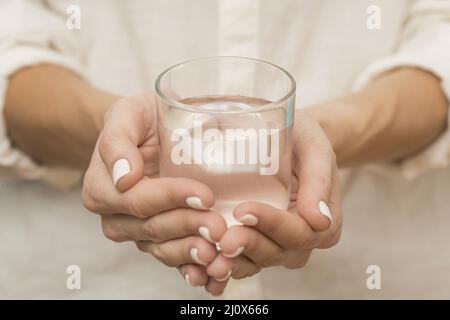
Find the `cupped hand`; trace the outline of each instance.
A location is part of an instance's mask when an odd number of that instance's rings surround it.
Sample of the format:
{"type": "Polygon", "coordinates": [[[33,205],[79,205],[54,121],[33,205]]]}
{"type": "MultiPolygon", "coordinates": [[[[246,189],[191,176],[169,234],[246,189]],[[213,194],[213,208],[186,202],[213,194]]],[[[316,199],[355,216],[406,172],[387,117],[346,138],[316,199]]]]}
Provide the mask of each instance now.
{"type": "Polygon", "coordinates": [[[291,193],[291,202],[288,210],[280,210],[267,204],[252,202],[241,203],[234,210],[234,217],[244,225],[231,227],[220,240],[222,251],[207,268],[207,272],[210,277],[221,280],[231,277],[238,279],[253,275],[263,268],[278,265],[291,269],[303,267],[307,262],[314,248],[328,248],[337,244],[340,238],[342,222],[341,198],[338,172],[335,155],[329,139],[317,121],[304,111],[300,111],[297,115],[293,131],[293,163],[291,193]]]}
{"type": "Polygon", "coordinates": [[[87,209],[100,215],[104,234],[108,238],[117,242],[134,241],[139,249],[149,253],[168,266],[177,267],[188,282],[194,286],[203,286],[209,284],[210,292],[218,295],[223,289],[222,284],[217,285],[206,274],[205,266],[214,260],[217,255],[216,244],[226,231],[225,220],[217,213],[209,210],[214,204],[214,195],[206,185],[190,179],[180,178],[159,178],[158,166],[159,149],[158,138],[158,125],[154,106],[150,96],[141,95],[120,100],[106,113],[103,129],[100,134],[84,179],[82,194],[83,203],[87,209]]]}

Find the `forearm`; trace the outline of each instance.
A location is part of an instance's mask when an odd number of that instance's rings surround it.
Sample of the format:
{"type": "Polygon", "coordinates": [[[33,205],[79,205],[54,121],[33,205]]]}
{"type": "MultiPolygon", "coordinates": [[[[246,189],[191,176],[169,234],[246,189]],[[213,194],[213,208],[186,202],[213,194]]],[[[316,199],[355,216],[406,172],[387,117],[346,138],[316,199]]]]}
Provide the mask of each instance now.
{"type": "Polygon", "coordinates": [[[34,158],[38,162],[48,165],[61,165],[79,168],[86,168],[102,124],[103,114],[113,101],[117,99],[115,95],[101,91],[93,87],[76,75],[65,69],[55,66],[45,65],[20,70],[11,79],[6,96],[5,107],[5,116],[9,135],[15,146],[34,158]]]}
{"type": "Polygon", "coordinates": [[[397,70],[382,76],[359,92],[330,103],[325,103],[315,108],[311,108],[306,111],[314,116],[320,123],[329,137],[335,150],[340,166],[348,166],[362,164],[375,161],[396,160],[418,152],[433,141],[445,130],[447,121],[448,103],[442,90],[438,79],[429,73],[411,68],[397,70]]]}

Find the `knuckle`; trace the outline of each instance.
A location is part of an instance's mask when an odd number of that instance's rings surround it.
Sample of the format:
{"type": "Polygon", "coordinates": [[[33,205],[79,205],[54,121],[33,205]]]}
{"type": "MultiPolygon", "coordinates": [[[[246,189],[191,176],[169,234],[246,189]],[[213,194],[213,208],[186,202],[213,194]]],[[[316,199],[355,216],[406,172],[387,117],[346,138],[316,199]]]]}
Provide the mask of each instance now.
{"type": "Polygon", "coordinates": [[[106,135],[103,133],[100,137],[99,139],[98,146],[99,153],[102,155],[108,154],[112,149],[113,147],[113,139],[111,139],[110,135],[106,135]]]}
{"type": "Polygon", "coordinates": [[[339,243],[340,239],[340,233],[338,232],[336,232],[322,244],[321,248],[327,249],[335,246],[339,243]]]}
{"type": "Polygon", "coordinates": [[[82,202],[84,207],[88,210],[92,212],[96,212],[97,206],[96,202],[94,200],[90,195],[88,191],[85,190],[85,188],[83,188],[82,193],[82,202]]]}
{"type": "Polygon", "coordinates": [[[290,249],[305,249],[311,242],[312,238],[310,235],[306,234],[300,235],[300,234],[296,237],[294,238],[292,243],[290,247],[290,249]]]}
{"type": "Polygon", "coordinates": [[[83,206],[88,210],[95,213],[99,213],[100,209],[99,203],[94,191],[95,189],[90,181],[91,180],[87,177],[86,176],[83,182],[82,195],[81,193],[82,202],[83,206]]]}
{"type": "Polygon", "coordinates": [[[128,192],[123,199],[123,204],[130,214],[138,218],[145,218],[145,216],[141,209],[140,202],[141,204],[142,199],[137,199],[134,195],[133,197],[133,193],[128,192]]]}
{"type": "Polygon", "coordinates": [[[332,168],[328,169],[330,170],[325,170],[310,176],[304,177],[299,181],[299,185],[304,193],[303,198],[307,199],[311,198],[311,202],[314,197],[313,191],[310,186],[317,186],[325,189],[326,190],[329,188],[332,180],[332,168]]]}
{"type": "Polygon", "coordinates": [[[170,206],[173,204],[177,203],[177,193],[172,183],[172,179],[165,179],[161,181],[161,189],[164,195],[163,202],[170,206]]]}
{"type": "Polygon", "coordinates": [[[302,268],[306,265],[309,260],[310,255],[311,251],[291,251],[289,254],[289,258],[284,261],[283,266],[288,269],[298,269],[302,268]]]}
{"type": "Polygon", "coordinates": [[[266,223],[266,230],[268,234],[273,234],[277,232],[280,227],[282,223],[282,217],[279,215],[274,215],[272,219],[266,223]]]}
{"type": "Polygon", "coordinates": [[[153,242],[158,242],[156,243],[162,242],[162,239],[160,235],[159,229],[156,224],[155,219],[148,219],[143,225],[144,231],[149,237],[153,242]]]}
{"type": "Polygon", "coordinates": [[[272,258],[262,258],[259,262],[259,264],[260,266],[265,268],[270,267],[276,265],[272,258]]]}
{"type": "Polygon", "coordinates": [[[247,278],[252,276],[256,274],[262,270],[263,269],[259,266],[251,266],[253,267],[245,268],[245,270],[241,270],[233,271],[233,272],[231,276],[232,278],[237,280],[247,278]]]}
{"type": "Polygon", "coordinates": [[[204,224],[210,227],[210,230],[216,229],[220,231],[221,235],[222,236],[227,230],[227,228],[225,220],[219,213],[213,212],[211,212],[204,216],[204,224]]]}
{"type": "Polygon", "coordinates": [[[148,253],[147,252],[147,251],[142,242],[143,241],[136,241],[135,243],[137,248],[142,252],[148,253]]]}
{"type": "Polygon", "coordinates": [[[161,246],[156,245],[152,245],[151,248],[150,253],[158,260],[163,263],[167,266],[168,266],[167,262],[165,260],[165,256],[163,252],[160,247],[161,246]]]}
{"type": "Polygon", "coordinates": [[[284,265],[285,268],[290,269],[299,269],[303,268],[306,264],[308,260],[308,259],[303,258],[295,261],[289,262],[284,265]]]}
{"type": "Polygon", "coordinates": [[[104,223],[102,227],[102,229],[103,233],[106,238],[115,242],[119,242],[123,241],[122,237],[118,231],[112,225],[108,223],[104,223]]]}
{"type": "Polygon", "coordinates": [[[234,279],[238,280],[243,279],[250,276],[250,275],[243,273],[239,272],[234,274],[233,274],[230,276],[234,279]]]}
{"type": "Polygon", "coordinates": [[[331,176],[328,174],[326,173],[322,173],[315,177],[316,182],[321,186],[323,187],[327,187],[330,183],[331,179],[331,176]]]}
{"type": "Polygon", "coordinates": [[[259,265],[262,267],[268,267],[275,266],[280,264],[280,261],[282,261],[284,257],[284,255],[282,251],[281,251],[272,255],[264,257],[259,261],[259,265]]]}

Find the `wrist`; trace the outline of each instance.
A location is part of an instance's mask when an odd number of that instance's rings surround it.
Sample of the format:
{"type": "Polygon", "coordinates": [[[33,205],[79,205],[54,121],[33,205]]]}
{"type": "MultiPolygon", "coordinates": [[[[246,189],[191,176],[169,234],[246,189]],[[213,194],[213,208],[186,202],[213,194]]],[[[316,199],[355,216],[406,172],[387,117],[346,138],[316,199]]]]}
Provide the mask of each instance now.
{"type": "Polygon", "coordinates": [[[363,91],[320,104],[314,107],[308,108],[305,111],[317,121],[320,125],[329,139],[335,152],[339,166],[344,167],[361,163],[361,154],[368,140],[370,140],[377,130],[383,126],[378,124],[380,119],[376,117],[377,113],[377,101],[373,99],[369,92],[363,91]]]}
{"type": "Polygon", "coordinates": [[[93,87],[87,87],[81,97],[81,104],[86,118],[89,123],[92,130],[91,134],[91,138],[95,143],[101,130],[102,130],[103,126],[104,117],[106,113],[110,108],[114,102],[120,98],[119,96],[105,91],[99,90],[93,87]]]}
{"type": "Polygon", "coordinates": [[[21,150],[38,162],[47,165],[61,165],[82,168],[86,167],[91,157],[94,146],[103,123],[103,115],[116,96],[100,91],[94,88],[77,75],[66,69],[51,65],[40,65],[20,70],[10,77],[7,93],[5,99],[5,119],[7,124],[9,137],[13,142],[15,147],[21,150]]]}
{"type": "MultiPolygon", "coordinates": [[[[79,114],[74,115],[73,124],[67,125],[67,119],[62,119],[62,126],[69,129],[68,135],[73,137],[72,143],[73,152],[79,154],[76,158],[78,162],[76,166],[78,166],[84,169],[88,165],[98,137],[103,127],[103,123],[104,115],[111,106],[119,97],[106,91],[99,90],[89,84],[85,83],[76,90],[78,107],[73,110],[79,114]]],[[[63,161],[69,164],[69,161],[63,161]]]]}

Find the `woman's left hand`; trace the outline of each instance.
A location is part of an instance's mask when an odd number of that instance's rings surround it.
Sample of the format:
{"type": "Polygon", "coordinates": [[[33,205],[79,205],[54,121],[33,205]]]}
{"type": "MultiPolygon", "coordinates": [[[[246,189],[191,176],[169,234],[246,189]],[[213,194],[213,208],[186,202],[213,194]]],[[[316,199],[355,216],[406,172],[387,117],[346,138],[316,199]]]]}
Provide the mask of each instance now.
{"type": "Polygon", "coordinates": [[[317,121],[304,112],[300,111],[293,131],[294,151],[290,209],[286,210],[277,209],[267,204],[252,202],[243,203],[237,206],[234,211],[234,216],[244,226],[233,226],[224,234],[220,242],[222,251],[208,267],[207,272],[210,277],[223,282],[230,277],[238,279],[250,276],[260,271],[261,268],[280,265],[290,269],[303,267],[307,263],[313,248],[328,248],[334,246],[340,240],[342,221],[341,198],[336,158],[331,143],[317,121]]]}

